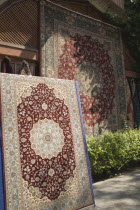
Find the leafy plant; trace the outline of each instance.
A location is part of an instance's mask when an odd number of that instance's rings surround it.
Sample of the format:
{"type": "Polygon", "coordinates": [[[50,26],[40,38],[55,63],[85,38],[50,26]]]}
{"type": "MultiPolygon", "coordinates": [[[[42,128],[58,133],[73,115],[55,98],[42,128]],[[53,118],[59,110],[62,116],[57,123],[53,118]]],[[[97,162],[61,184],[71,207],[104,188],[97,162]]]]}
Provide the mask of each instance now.
{"type": "Polygon", "coordinates": [[[91,166],[92,173],[94,180],[95,181],[103,179],[120,172],[120,170],[121,172],[124,168],[132,166],[131,165],[135,166],[136,164],[140,163],[140,130],[136,130],[129,129],[122,131],[118,131],[114,133],[110,132],[104,135],[101,135],[97,137],[91,137],[87,139],[87,142],[89,155],[91,166]]]}

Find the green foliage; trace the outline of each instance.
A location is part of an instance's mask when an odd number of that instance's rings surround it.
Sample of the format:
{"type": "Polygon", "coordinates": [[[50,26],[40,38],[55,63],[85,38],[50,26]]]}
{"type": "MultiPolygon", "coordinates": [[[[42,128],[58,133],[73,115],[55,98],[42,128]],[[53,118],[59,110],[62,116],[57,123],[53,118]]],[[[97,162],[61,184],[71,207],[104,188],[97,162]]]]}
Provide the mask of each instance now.
{"type": "Polygon", "coordinates": [[[140,1],[138,0],[125,0],[125,10],[118,14],[113,14],[107,13],[105,14],[105,18],[112,24],[118,27],[122,30],[123,38],[123,39],[128,47],[135,61],[135,65],[134,67],[136,71],[140,71],[140,1]]]}
{"type": "Polygon", "coordinates": [[[99,137],[91,137],[87,139],[88,150],[89,154],[90,161],[92,173],[94,180],[94,181],[106,178],[110,176],[120,172],[123,168],[140,163],[140,130],[135,130],[127,129],[129,130],[120,131],[114,132],[116,133],[108,132],[107,134],[98,136],[99,137]]]}

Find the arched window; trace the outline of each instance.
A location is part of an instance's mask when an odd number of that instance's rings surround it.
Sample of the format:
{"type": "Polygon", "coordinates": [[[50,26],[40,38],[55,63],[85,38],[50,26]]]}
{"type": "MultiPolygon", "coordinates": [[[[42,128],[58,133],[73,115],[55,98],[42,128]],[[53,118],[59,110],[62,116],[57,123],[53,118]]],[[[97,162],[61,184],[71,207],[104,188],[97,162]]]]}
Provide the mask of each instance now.
{"type": "MultiPolygon", "coordinates": [[[[0,58],[0,72],[14,74],[20,74],[21,68],[22,70],[23,60],[14,58],[10,58],[7,56],[3,57],[5,58],[0,58]]],[[[30,67],[31,74],[35,76],[35,75],[38,76],[38,70],[37,66],[38,66],[36,62],[30,61],[23,61],[26,62],[29,64],[29,69],[30,67]]]]}

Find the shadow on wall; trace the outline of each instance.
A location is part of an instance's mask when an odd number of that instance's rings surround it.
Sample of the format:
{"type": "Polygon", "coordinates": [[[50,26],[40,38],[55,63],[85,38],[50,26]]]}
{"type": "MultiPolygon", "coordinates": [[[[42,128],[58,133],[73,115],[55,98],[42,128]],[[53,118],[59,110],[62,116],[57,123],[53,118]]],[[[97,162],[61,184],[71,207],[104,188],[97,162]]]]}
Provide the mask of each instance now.
{"type": "Polygon", "coordinates": [[[104,126],[101,125],[103,121],[107,119],[110,113],[111,115],[114,104],[115,92],[114,94],[115,84],[115,80],[114,71],[113,67],[111,63],[111,59],[107,51],[104,47],[98,40],[94,39],[90,36],[86,35],[75,34],[74,36],[69,35],[66,39],[64,44],[62,47],[62,53],[58,59],[59,64],[58,67],[58,77],[62,79],[68,79],[72,80],[73,79],[79,82],[81,101],[84,118],[85,124],[91,127],[97,125],[100,134],[104,126]]]}

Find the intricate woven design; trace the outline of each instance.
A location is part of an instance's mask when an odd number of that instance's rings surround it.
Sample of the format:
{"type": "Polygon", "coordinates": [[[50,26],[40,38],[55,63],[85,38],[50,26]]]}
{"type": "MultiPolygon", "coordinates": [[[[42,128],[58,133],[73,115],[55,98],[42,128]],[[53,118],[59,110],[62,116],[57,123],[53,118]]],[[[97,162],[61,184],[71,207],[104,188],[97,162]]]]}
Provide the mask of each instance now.
{"type": "Polygon", "coordinates": [[[15,209],[26,210],[31,209],[40,210],[45,209],[50,210],[54,209],[69,210],[67,209],[74,210],[89,206],[93,207],[93,195],[91,183],[89,177],[89,169],[87,166],[87,157],[85,151],[85,143],[83,140],[75,83],[74,81],[68,81],[35,77],[14,75],[2,74],[0,75],[2,104],[3,145],[6,191],[6,202],[7,210],[15,209]]]}
{"type": "Polygon", "coordinates": [[[39,20],[37,2],[32,0],[25,0],[27,1],[22,1],[17,3],[13,5],[3,12],[0,16],[0,41],[4,42],[13,43],[11,44],[21,45],[32,48],[38,49],[38,32],[39,34],[38,21],[39,20]]]}
{"type": "Polygon", "coordinates": [[[102,129],[116,129],[121,127],[123,123],[123,119],[126,113],[125,87],[124,84],[124,73],[121,44],[120,35],[117,29],[99,22],[95,20],[86,18],[82,16],[53,5],[44,2],[44,7],[42,6],[41,38],[42,54],[41,67],[43,76],[59,78],[63,79],[76,80],[79,82],[82,106],[87,134],[90,135],[100,133],[102,129]]]}

